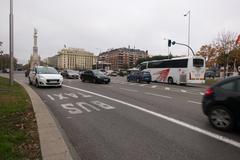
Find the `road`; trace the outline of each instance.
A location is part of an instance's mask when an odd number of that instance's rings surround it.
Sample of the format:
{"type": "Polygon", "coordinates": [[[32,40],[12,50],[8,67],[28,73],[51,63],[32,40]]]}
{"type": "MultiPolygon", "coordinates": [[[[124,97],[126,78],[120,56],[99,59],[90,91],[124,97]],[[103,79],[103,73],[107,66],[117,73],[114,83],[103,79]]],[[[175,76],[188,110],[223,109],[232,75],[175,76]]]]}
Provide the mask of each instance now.
{"type": "MultiPolygon", "coordinates": [[[[66,134],[69,140],[82,160],[161,160],[185,160],[189,159],[200,160],[210,160],[215,159],[222,160],[239,159],[240,155],[240,137],[239,131],[232,133],[227,133],[218,131],[212,128],[203,114],[201,108],[201,99],[205,89],[204,87],[195,87],[161,84],[162,83],[141,84],[126,82],[125,78],[118,77],[114,77],[109,85],[101,84],[84,83],[79,80],[71,80],[65,79],[64,84],[62,88],[38,88],[32,87],[51,110],[66,134]]],[[[28,83],[27,79],[21,74],[17,74],[15,78],[28,83]]]]}

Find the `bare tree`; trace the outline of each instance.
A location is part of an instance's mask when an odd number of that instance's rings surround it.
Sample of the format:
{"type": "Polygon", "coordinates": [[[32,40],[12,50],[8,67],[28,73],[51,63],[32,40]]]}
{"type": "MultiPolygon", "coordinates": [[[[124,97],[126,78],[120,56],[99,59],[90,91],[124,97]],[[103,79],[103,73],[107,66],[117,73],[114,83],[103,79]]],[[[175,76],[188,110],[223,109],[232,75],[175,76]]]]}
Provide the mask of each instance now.
{"type": "Polygon", "coordinates": [[[225,75],[228,71],[229,55],[230,51],[232,51],[236,46],[235,41],[237,34],[233,32],[227,31],[228,32],[224,31],[220,33],[219,32],[218,37],[215,42],[216,47],[218,50],[218,63],[222,64],[224,67],[224,69],[225,75]]]}

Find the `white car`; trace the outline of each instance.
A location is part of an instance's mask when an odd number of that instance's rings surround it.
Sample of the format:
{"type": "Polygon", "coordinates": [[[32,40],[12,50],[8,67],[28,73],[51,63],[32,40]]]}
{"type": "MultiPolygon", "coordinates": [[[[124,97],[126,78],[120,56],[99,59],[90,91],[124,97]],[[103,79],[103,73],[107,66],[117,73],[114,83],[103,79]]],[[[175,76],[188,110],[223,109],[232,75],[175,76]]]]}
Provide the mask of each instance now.
{"type": "Polygon", "coordinates": [[[57,70],[52,67],[38,66],[37,66],[33,68],[34,69],[30,71],[29,76],[29,84],[32,85],[32,84],[36,86],[36,87],[47,86],[52,86],[61,87],[63,82],[63,78],[62,75],[59,74],[57,70]]]}

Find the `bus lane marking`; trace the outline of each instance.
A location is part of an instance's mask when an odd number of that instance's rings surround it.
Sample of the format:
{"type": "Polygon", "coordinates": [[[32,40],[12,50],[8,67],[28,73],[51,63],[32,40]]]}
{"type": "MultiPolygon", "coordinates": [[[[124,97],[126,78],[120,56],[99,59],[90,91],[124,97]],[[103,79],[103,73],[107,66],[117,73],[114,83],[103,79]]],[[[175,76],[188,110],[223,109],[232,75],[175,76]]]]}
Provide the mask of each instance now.
{"type": "Polygon", "coordinates": [[[62,86],[64,87],[80,91],[97,96],[103,98],[119,103],[130,107],[136,109],[154,116],[165,120],[167,121],[178,125],[189,129],[190,130],[200,133],[204,135],[212,138],[219,141],[229,144],[238,148],[240,148],[240,142],[236,141],[225,136],[222,136],[218,134],[212,132],[187,123],[183,121],[175,119],[171,117],[146,109],[136,105],[113,98],[97,93],[86,90],[85,90],[78,88],[65,85],[62,86]]]}
{"type": "Polygon", "coordinates": [[[50,95],[46,95],[53,101],[55,101],[55,99],[50,95]]]}
{"type": "Polygon", "coordinates": [[[53,94],[53,96],[55,96],[59,98],[59,100],[68,99],[68,97],[63,96],[61,93],[59,94],[53,94]]]}
{"type": "Polygon", "coordinates": [[[66,95],[73,98],[78,98],[78,96],[74,93],[63,93],[66,95]]]}

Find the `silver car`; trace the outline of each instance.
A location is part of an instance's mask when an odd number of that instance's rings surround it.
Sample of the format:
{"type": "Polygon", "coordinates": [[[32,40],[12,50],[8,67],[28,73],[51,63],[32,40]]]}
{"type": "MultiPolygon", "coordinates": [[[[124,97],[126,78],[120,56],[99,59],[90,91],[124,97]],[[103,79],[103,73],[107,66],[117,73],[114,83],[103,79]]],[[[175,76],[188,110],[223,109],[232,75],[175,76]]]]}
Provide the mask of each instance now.
{"type": "Polygon", "coordinates": [[[38,66],[37,66],[33,68],[34,69],[30,71],[29,76],[29,84],[32,85],[32,84],[36,86],[36,87],[47,86],[52,86],[61,87],[63,82],[63,77],[57,71],[57,70],[52,67],[38,66]]]}

